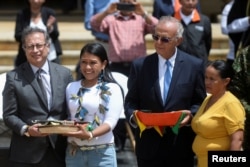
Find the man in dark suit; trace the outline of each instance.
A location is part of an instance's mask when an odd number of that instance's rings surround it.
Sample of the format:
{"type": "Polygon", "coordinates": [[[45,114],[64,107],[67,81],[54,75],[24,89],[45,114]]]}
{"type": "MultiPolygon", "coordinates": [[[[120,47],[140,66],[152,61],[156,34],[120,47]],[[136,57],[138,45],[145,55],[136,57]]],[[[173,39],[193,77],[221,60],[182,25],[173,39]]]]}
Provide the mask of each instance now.
{"type": "Polygon", "coordinates": [[[28,61],[19,66],[15,69],[7,73],[5,86],[3,92],[3,119],[6,125],[12,130],[12,134],[9,157],[11,167],[53,167],[61,167],[65,166],[65,160],[66,138],[58,135],[49,135],[40,133],[38,129],[38,124],[33,124],[32,120],[45,120],[49,119],[64,120],[67,118],[65,92],[67,84],[73,80],[73,78],[70,70],[60,65],[48,61],[47,58],[49,51],[49,34],[42,29],[29,27],[23,30],[22,39],[23,47],[28,61]],[[39,77],[37,77],[39,69],[41,70],[39,77]],[[40,87],[38,79],[40,79],[42,85],[40,87]]]}
{"type": "Polygon", "coordinates": [[[194,167],[194,155],[191,148],[194,137],[194,133],[189,125],[193,114],[195,114],[206,95],[204,83],[204,65],[202,60],[179,50],[177,46],[181,43],[182,39],[183,27],[179,21],[169,15],[161,18],[155,30],[153,36],[156,53],[143,58],[139,58],[133,62],[128,82],[128,93],[125,100],[125,114],[128,121],[135,127],[136,151],[137,161],[139,167],[150,167],[154,166],[161,167],[194,167]],[[172,112],[180,110],[185,113],[185,116],[181,123],[178,135],[175,135],[172,131],[170,127],[166,127],[162,136],[159,135],[155,129],[147,126],[140,136],[139,127],[138,129],[134,115],[137,110],[141,110],[147,112],[172,112]],[[167,59],[169,63],[171,80],[168,93],[164,99],[164,92],[165,72],[167,68],[166,61],[167,59]]]}

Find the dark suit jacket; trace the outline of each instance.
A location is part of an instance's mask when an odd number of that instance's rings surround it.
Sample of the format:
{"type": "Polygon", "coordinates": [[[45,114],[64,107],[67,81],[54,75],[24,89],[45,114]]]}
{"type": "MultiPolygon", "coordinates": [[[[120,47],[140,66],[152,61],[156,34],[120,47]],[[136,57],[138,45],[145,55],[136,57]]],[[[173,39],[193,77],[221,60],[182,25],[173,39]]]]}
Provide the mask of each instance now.
{"type": "MultiPolygon", "coordinates": [[[[21,39],[23,29],[27,27],[30,23],[31,15],[30,8],[25,8],[18,13],[16,17],[15,34],[15,39],[18,43],[19,41],[19,46],[17,58],[16,63],[19,63],[15,65],[19,65],[27,60],[24,52],[22,48],[22,44],[21,39]]],[[[54,28],[52,32],[50,33],[49,34],[53,44],[55,45],[57,56],[60,56],[62,53],[62,49],[58,38],[59,36],[59,32],[57,23],[56,21],[53,25],[54,28]]],[[[48,19],[51,15],[55,17],[55,12],[51,9],[46,7],[42,7],[41,11],[42,15],[42,20],[45,25],[46,25],[48,19]]]]}
{"type": "MultiPolygon", "coordinates": [[[[178,50],[173,71],[172,78],[166,105],[164,105],[161,96],[158,74],[158,55],[155,53],[151,55],[135,60],[132,65],[128,83],[128,88],[129,90],[125,100],[125,112],[126,118],[130,118],[134,110],[149,110],[153,112],[173,111],[182,110],[190,110],[195,114],[206,95],[204,81],[204,65],[202,60],[178,50]]],[[[164,136],[162,137],[153,129],[148,129],[143,132],[141,137],[139,137],[139,131],[137,127],[136,132],[136,154],[138,158],[152,160],[160,156],[163,161],[168,161],[168,166],[178,166],[178,163],[184,163],[179,165],[189,166],[186,161],[182,161],[184,157],[188,157],[192,158],[193,153],[191,148],[194,136],[190,126],[181,127],[178,136],[173,134],[170,128],[166,128],[164,136]]]]}
{"type": "MultiPolygon", "coordinates": [[[[29,64],[26,62],[14,70],[7,73],[6,82],[3,93],[3,119],[6,125],[13,131],[10,148],[10,160],[19,162],[34,163],[39,162],[45,153],[49,143],[46,137],[31,137],[21,136],[20,132],[22,127],[27,124],[32,125],[32,120],[47,120],[48,117],[52,117],[59,120],[65,120],[67,117],[67,110],[65,92],[67,84],[73,80],[70,70],[55,63],[49,62],[49,67],[51,78],[52,99],[52,103],[50,111],[47,109],[46,102],[42,99],[43,95],[33,72],[29,64]]],[[[58,135],[52,135],[48,137],[53,148],[55,148],[57,155],[61,157],[64,162],[64,157],[66,145],[66,138],[58,135]]]]}
{"type": "Polygon", "coordinates": [[[173,16],[174,14],[174,8],[172,2],[172,0],[155,0],[153,6],[153,11],[152,15],[157,18],[160,19],[161,16],[173,16]]]}

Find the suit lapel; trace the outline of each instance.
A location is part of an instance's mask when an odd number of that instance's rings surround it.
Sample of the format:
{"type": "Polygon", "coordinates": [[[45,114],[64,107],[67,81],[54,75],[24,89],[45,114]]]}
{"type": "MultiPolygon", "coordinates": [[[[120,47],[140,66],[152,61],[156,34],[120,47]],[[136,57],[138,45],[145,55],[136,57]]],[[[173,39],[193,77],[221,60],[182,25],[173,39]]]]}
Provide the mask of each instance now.
{"type": "Polygon", "coordinates": [[[181,67],[183,67],[182,63],[184,62],[183,56],[180,53],[178,49],[177,48],[177,53],[174,67],[173,71],[172,78],[169,90],[169,94],[167,98],[167,102],[169,100],[174,92],[174,87],[176,86],[178,79],[180,76],[180,74],[183,68],[181,67]]]}
{"type": "Polygon", "coordinates": [[[60,75],[59,75],[60,73],[56,67],[49,62],[50,75],[51,77],[50,76],[51,84],[51,94],[52,98],[51,98],[52,100],[51,105],[51,109],[52,109],[54,104],[56,101],[56,95],[59,95],[57,94],[61,92],[58,92],[59,88],[58,90],[60,84],[59,81],[60,75]]]}
{"type": "Polygon", "coordinates": [[[157,100],[161,102],[162,106],[164,106],[164,102],[161,95],[161,91],[159,83],[159,72],[158,65],[159,67],[158,63],[159,65],[158,55],[156,52],[154,55],[150,55],[152,56],[152,60],[148,61],[150,62],[150,65],[147,67],[151,67],[150,73],[151,71],[152,80],[154,83],[154,88],[156,95],[157,100]],[[151,65],[153,64],[154,66],[151,65]]]}
{"type": "Polygon", "coordinates": [[[45,101],[46,99],[44,97],[40,87],[36,79],[36,76],[35,76],[31,67],[29,64],[30,63],[26,63],[22,66],[21,70],[22,68],[22,74],[30,84],[33,88],[34,90],[37,94],[46,108],[48,108],[47,105],[46,101],[45,101]]]}
{"type": "MultiPolygon", "coordinates": [[[[159,76],[155,83],[154,87],[157,99],[157,100],[161,102],[162,106],[164,106],[164,102],[161,95],[161,91],[159,83],[159,76]]],[[[158,75],[158,70],[157,73],[158,75]]]]}

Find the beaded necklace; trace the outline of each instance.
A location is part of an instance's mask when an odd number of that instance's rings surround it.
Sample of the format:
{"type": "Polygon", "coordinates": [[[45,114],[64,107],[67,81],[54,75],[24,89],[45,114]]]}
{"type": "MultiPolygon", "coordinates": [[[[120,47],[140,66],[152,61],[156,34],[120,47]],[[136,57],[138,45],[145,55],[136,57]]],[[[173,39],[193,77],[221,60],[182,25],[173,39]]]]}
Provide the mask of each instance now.
{"type": "MultiPolygon", "coordinates": [[[[109,109],[106,107],[109,102],[111,93],[109,90],[110,89],[107,85],[106,87],[107,82],[98,82],[97,86],[95,87],[100,91],[99,98],[100,96],[100,101],[98,108],[100,113],[104,115],[106,111],[107,113],[109,109]],[[101,101],[105,101],[105,105],[101,103],[101,101]]],[[[77,118],[82,121],[83,121],[86,115],[87,113],[88,115],[88,110],[82,105],[83,99],[83,94],[91,90],[89,88],[81,87],[80,87],[77,93],[78,94],[72,94],[70,99],[74,100],[78,100],[78,107],[75,116],[75,118],[77,118]]],[[[95,113],[94,120],[88,124],[88,130],[91,131],[95,128],[93,127],[99,126],[100,124],[100,120],[99,116],[95,113]]]]}

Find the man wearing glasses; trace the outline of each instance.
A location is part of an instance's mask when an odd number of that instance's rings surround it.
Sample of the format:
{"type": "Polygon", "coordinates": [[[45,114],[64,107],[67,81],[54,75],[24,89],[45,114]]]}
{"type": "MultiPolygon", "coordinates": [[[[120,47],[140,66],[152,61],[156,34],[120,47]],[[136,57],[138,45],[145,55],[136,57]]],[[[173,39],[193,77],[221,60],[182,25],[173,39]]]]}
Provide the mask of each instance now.
{"type": "MultiPolygon", "coordinates": [[[[156,53],[142,58],[136,59],[131,66],[131,70],[128,82],[128,93],[125,100],[125,114],[127,119],[135,129],[136,149],[137,161],[139,167],[150,167],[154,166],[161,167],[194,167],[194,155],[191,148],[194,137],[195,136],[190,126],[191,117],[195,114],[206,95],[204,80],[204,65],[202,60],[184,52],[177,48],[181,43],[183,39],[182,35],[184,30],[182,24],[176,19],[170,16],[165,16],[161,18],[156,26],[153,36],[156,53]],[[135,115],[138,110],[146,112],[158,113],[179,111],[183,113],[184,117],[180,124],[179,132],[177,134],[172,131],[171,127],[167,126],[162,129],[162,137],[154,127],[148,126],[140,135],[140,133],[135,115]]],[[[167,123],[168,119],[163,121],[167,123]]]]}
{"type": "Polygon", "coordinates": [[[211,23],[208,17],[198,12],[197,8],[198,0],[179,0],[180,4],[181,4],[181,8],[175,12],[174,17],[179,20],[180,20],[184,28],[183,38],[183,42],[178,46],[179,49],[204,60],[205,65],[208,60],[208,58],[211,47],[212,41],[211,23]]]}
{"type": "Polygon", "coordinates": [[[22,32],[22,38],[23,48],[26,55],[27,61],[19,66],[15,69],[7,73],[6,82],[3,92],[3,118],[4,122],[12,131],[11,143],[9,153],[10,166],[15,167],[34,167],[60,167],[65,166],[65,160],[66,138],[58,135],[53,135],[41,134],[38,129],[38,124],[33,124],[32,121],[37,120],[45,120],[49,119],[64,120],[67,118],[65,92],[67,84],[73,80],[70,70],[58,64],[51,62],[47,59],[50,47],[49,38],[48,33],[41,29],[28,27],[22,32]]]}

